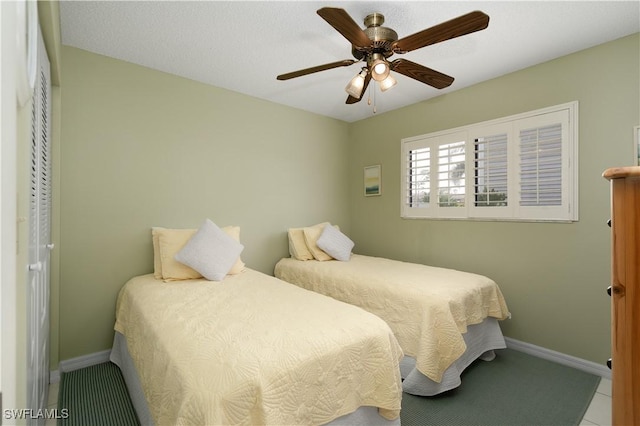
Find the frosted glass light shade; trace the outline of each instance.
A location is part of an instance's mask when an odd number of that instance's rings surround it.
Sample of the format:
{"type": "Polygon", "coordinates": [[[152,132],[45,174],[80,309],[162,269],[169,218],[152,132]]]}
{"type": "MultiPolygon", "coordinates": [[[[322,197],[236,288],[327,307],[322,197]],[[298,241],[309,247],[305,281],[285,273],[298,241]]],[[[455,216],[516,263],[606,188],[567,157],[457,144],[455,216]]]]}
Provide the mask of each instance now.
{"type": "Polygon", "coordinates": [[[366,74],[366,70],[363,70],[351,80],[345,88],[345,91],[351,96],[358,99],[361,95],[364,87],[365,76],[366,74]]]}
{"type": "Polygon", "coordinates": [[[389,76],[390,72],[390,68],[388,63],[383,59],[377,59],[372,63],[371,68],[372,78],[375,80],[380,82],[384,80],[389,76]]]}
{"type": "Polygon", "coordinates": [[[382,92],[383,92],[391,88],[397,84],[396,80],[393,76],[389,75],[388,76],[388,77],[382,81],[379,82],[380,88],[382,92]]]}

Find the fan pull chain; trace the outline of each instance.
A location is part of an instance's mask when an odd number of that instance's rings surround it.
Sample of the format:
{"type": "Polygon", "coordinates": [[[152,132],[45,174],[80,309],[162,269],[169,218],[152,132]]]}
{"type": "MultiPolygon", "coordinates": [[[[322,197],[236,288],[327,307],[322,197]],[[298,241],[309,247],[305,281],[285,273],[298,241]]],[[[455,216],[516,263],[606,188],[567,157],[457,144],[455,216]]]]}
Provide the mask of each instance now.
{"type": "Polygon", "coordinates": [[[376,107],[375,94],[375,85],[371,85],[368,89],[369,92],[367,104],[371,106],[372,104],[372,91],[373,93],[373,113],[375,114],[377,111],[376,107]]]}
{"type": "Polygon", "coordinates": [[[373,113],[375,114],[377,111],[375,97],[375,84],[371,85],[367,88],[368,92],[368,98],[367,103],[370,107],[373,103],[373,113]],[[373,102],[372,99],[372,92],[373,94],[373,102]]]}

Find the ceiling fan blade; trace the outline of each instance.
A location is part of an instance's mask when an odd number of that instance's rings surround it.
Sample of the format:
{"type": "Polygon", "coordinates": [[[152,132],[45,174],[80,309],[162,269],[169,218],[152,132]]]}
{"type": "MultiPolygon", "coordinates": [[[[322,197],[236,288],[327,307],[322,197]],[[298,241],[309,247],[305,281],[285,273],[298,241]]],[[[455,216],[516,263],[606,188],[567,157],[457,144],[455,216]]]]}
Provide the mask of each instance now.
{"type": "Polygon", "coordinates": [[[359,61],[349,59],[326,64],[313,67],[279,75],[277,76],[277,80],[286,80],[318,72],[335,68],[340,67],[351,65],[359,61]]]}
{"type": "Polygon", "coordinates": [[[364,95],[370,82],[371,78],[371,74],[367,72],[364,83],[362,91],[360,97],[356,98],[350,95],[348,97],[345,103],[348,104],[352,104],[356,103],[360,101],[364,95]]]}
{"type": "Polygon", "coordinates": [[[393,46],[394,53],[404,53],[471,33],[487,28],[489,21],[489,16],[479,11],[474,11],[408,36],[396,41],[393,46]]]}
{"type": "Polygon", "coordinates": [[[348,40],[356,49],[368,47],[373,43],[366,34],[354,20],[350,16],[345,10],[340,8],[325,7],[318,10],[317,13],[321,17],[348,40]]]}
{"type": "Polygon", "coordinates": [[[454,80],[454,78],[427,67],[421,65],[404,59],[397,59],[390,63],[390,68],[392,70],[409,77],[438,89],[442,89],[451,85],[454,80]]]}

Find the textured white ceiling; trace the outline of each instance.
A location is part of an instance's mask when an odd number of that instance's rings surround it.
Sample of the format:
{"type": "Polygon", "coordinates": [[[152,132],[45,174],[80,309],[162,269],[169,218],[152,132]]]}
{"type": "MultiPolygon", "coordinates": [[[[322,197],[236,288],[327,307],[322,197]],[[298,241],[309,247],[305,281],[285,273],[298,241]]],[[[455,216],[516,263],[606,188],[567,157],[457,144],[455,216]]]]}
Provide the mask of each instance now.
{"type": "Polygon", "coordinates": [[[289,106],[350,122],[369,117],[373,114],[365,96],[359,104],[347,105],[344,87],[360,68],[357,64],[284,81],[276,81],[276,75],[352,57],[349,42],[315,13],[319,8],[327,6],[344,8],[356,22],[363,26],[363,18],[373,11],[385,15],[384,25],[395,30],[400,38],[475,10],[480,10],[491,16],[488,29],[390,58],[402,57],[455,77],[454,83],[447,89],[438,90],[396,73],[397,85],[383,94],[377,89],[375,97],[378,114],[418,102],[640,31],[640,1],[626,1],[391,1],[379,2],[357,1],[126,1],[60,1],[62,43],[68,45],[289,106]]]}

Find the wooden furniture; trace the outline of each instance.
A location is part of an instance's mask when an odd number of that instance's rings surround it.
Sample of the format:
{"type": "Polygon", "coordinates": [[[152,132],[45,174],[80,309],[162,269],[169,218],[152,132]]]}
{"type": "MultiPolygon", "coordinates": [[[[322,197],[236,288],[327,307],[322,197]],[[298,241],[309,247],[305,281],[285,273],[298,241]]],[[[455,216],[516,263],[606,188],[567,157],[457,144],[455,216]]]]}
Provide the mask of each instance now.
{"type": "Polygon", "coordinates": [[[640,425],[640,167],[623,167],[607,169],[602,176],[611,181],[612,227],[612,280],[611,284],[612,312],[612,425],[640,425]]]}

